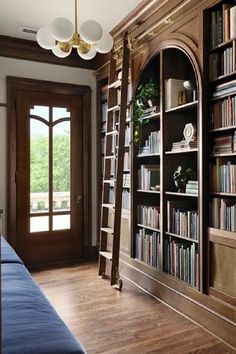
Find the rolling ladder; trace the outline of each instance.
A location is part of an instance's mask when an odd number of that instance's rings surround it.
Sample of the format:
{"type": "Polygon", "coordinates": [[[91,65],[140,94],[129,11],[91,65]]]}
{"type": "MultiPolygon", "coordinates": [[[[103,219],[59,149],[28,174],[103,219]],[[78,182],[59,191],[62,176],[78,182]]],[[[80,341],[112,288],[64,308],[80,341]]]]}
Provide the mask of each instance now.
{"type": "Polygon", "coordinates": [[[128,37],[126,34],[123,40],[122,63],[121,69],[122,71],[122,77],[117,80],[117,69],[116,60],[111,52],[109,74],[108,97],[108,101],[107,120],[105,138],[105,150],[103,176],[103,180],[101,220],[99,258],[99,276],[105,277],[106,265],[106,261],[111,261],[111,267],[110,284],[121,291],[122,284],[119,273],[120,230],[121,226],[122,200],[123,180],[123,170],[125,146],[125,134],[126,122],[127,100],[128,81],[129,71],[129,57],[130,51],[128,43],[128,37]],[[114,211],[112,223],[112,227],[108,226],[109,220],[109,211],[114,211]],[[112,186],[113,188],[113,198],[112,203],[110,192],[112,186]],[[120,94],[119,102],[117,102],[118,90],[120,94]]]}

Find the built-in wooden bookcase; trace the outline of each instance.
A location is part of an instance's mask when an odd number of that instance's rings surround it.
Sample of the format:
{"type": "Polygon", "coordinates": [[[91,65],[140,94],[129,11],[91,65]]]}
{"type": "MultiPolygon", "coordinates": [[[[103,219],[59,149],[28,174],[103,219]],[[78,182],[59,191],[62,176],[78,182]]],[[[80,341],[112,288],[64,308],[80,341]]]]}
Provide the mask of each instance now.
{"type": "Polygon", "coordinates": [[[140,144],[133,149],[133,208],[132,212],[133,236],[134,245],[133,250],[133,257],[140,261],[167,273],[199,290],[202,279],[199,265],[202,257],[200,244],[202,235],[199,221],[201,214],[199,203],[199,187],[198,178],[202,168],[198,146],[200,137],[199,132],[198,85],[196,81],[194,68],[187,54],[176,48],[167,48],[158,53],[145,67],[140,77],[137,87],[151,79],[160,87],[160,96],[159,109],[151,116],[143,118],[149,121],[143,127],[140,144]],[[179,165],[185,170],[190,167],[196,174],[188,191],[179,191],[174,182],[173,175],[179,165]],[[142,147],[152,132],[160,132],[160,145],[158,153],[154,154],[143,153],[142,147]],[[154,166],[160,173],[160,186],[156,188],[148,184],[145,191],[139,184],[143,185],[142,177],[146,178],[153,173],[145,170],[154,170],[154,166]],[[183,138],[187,123],[195,134],[190,142],[183,138]],[[184,80],[189,82],[191,89],[186,90],[183,84],[184,80]],[[175,62],[173,66],[173,57],[175,62]]]}
{"type": "Polygon", "coordinates": [[[210,294],[234,305],[236,304],[236,279],[235,275],[236,263],[236,5],[234,1],[223,1],[206,11],[209,28],[210,38],[205,38],[207,53],[209,57],[209,75],[207,79],[209,88],[208,106],[209,150],[208,158],[209,162],[209,225],[208,225],[210,259],[209,290],[210,294]]]}

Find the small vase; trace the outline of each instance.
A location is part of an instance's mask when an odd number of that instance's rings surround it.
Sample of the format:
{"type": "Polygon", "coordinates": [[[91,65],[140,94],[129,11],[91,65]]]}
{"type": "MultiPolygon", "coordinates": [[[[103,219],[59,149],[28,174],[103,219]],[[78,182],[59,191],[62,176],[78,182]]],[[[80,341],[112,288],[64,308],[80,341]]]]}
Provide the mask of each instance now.
{"type": "Polygon", "coordinates": [[[186,187],[186,181],[180,180],[182,179],[178,179],[174,181],[175,184],[178,189],[178,192],[181,193],[185,193],[186,187]]]}

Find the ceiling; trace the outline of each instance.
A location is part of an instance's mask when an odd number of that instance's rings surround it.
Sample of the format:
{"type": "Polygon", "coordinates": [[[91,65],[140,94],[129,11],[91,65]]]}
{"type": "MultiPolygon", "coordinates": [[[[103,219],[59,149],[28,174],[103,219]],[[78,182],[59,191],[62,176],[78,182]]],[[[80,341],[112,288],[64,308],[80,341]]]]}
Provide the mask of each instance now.
{"type": "MultiPolygon", "coordinates": [[[[23,26],[30,27],[37,29],[52,22],[56,17],[65,17],[69,19],[74,23],[74,0],[0,0],[0,35],[8,36],[31,40],[35,40],[35,35],[24,33],[17,31],[18,26],[23,26]]],[[[78,0],[78,28],[85,20],[92,19],[98,21],[104,29],[110,31],[131,11],[143,0],[78,0]]]]}

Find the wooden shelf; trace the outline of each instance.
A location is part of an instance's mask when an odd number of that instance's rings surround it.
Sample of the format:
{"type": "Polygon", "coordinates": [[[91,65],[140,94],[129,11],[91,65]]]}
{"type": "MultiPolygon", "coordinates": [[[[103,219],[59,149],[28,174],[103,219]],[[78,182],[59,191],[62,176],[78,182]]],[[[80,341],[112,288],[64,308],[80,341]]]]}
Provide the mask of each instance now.
{"type": "Polygon", "coordinates": [[[160,153],[153,153],[151,154],[138,154],[137,156],[138,158],[147,157],[160,157],[160,153]]]}
{"type": "Polygon", "coordinates": [[[158,118],[160,118],[160,112],[159,112],[145,116],[142,117],[141,120],[154,120],[158,118]]]}
{"type": "Polygon", "coordinates": [[[191,197],[198,198],[198,194],[194,195],[196,194],[183,193],[175,192],[168,191],[164,193],[167,195],[170,195],[182,197],[191,197]]]}
{"type": "Polygon", "coordinates": [[[219,44],[215,47],[209,50],[209,53],[213,53],[223,49],[223,48],[228,46],[232,44],[234,39],[232,39],[234,38],[230,39],[227,41],[223,42],[220,44],[219,44]]]}
{"type": "Polygon", "coordinates": [[[152,190],[147,190],[137,189],[137,192],[146,193],[160,194],[160,191],[152,190]]]}
{"type": "Polygon", "coordinates": [[[188,110],[194,108],[196,108],[198,104],[198,101],[192,101],[194,102],[185,103],[187,104],[177,106],[169,109],[164,111],[166,112],[164,113],[169,113],[179,111],[183,111],[188,110]]]}
{"type": "Polygon", "coordinates": [[[228,153],[223,153],[211,154],[210,157],[225,157],[236,156],[236,152],[230,152],[228,153]]]}
{"type": "Polygon", "coordinates": [[[214,196],[225,196],[232,197],[236,197],[236,193],[232,193],[222,192],[211,192],[210,194],[214,196]]]}
{"type": "Polygon", "coordinates": [[[230,130],[234,130],[236,129],[236,125],[227,127],[215,128],[208,131],[212,133],[217,132],[226,131],[230,130]]]}
{"type": "Polygon", "coordinates": [[[187,237],[176,234],[175,233],[165,232],[166,235],[172,236],[180,239],[185,240],[190,242],[199,243],[198,240],[197,240],[187,237]]]}
{"type": "Polygon", "coordinates": [[[158,229],[148,226],[142,224],[138,224],[136,225],[140,228],[142,228],[154,231],[159,232],[160,232],[160,229],[158,229]]]}
{"type": "Polygon", "coordinates": [[[189,153],[198,152],[198,148],[194,148],[190,149],[185,149],[166,151],[165,154],[176,154],[189,153]]]}
{"type": "Polygon", "coordinates": [[[236,248],[236,232],[234,232],[218,229],[210,227],[209,229],[208,227],[209,241],[211,242],[226,246],[234,248],[236,248]]]}
{"type": "Polygon", "coordinates": [[[235,77],[236,73],[236,71],[233,71],[233,72],[223,75],[220,76],[215,79],[210,81],[211,84],[216,84],[216,85],[225,80],[226,79],[230,79],[235,77]]]}

